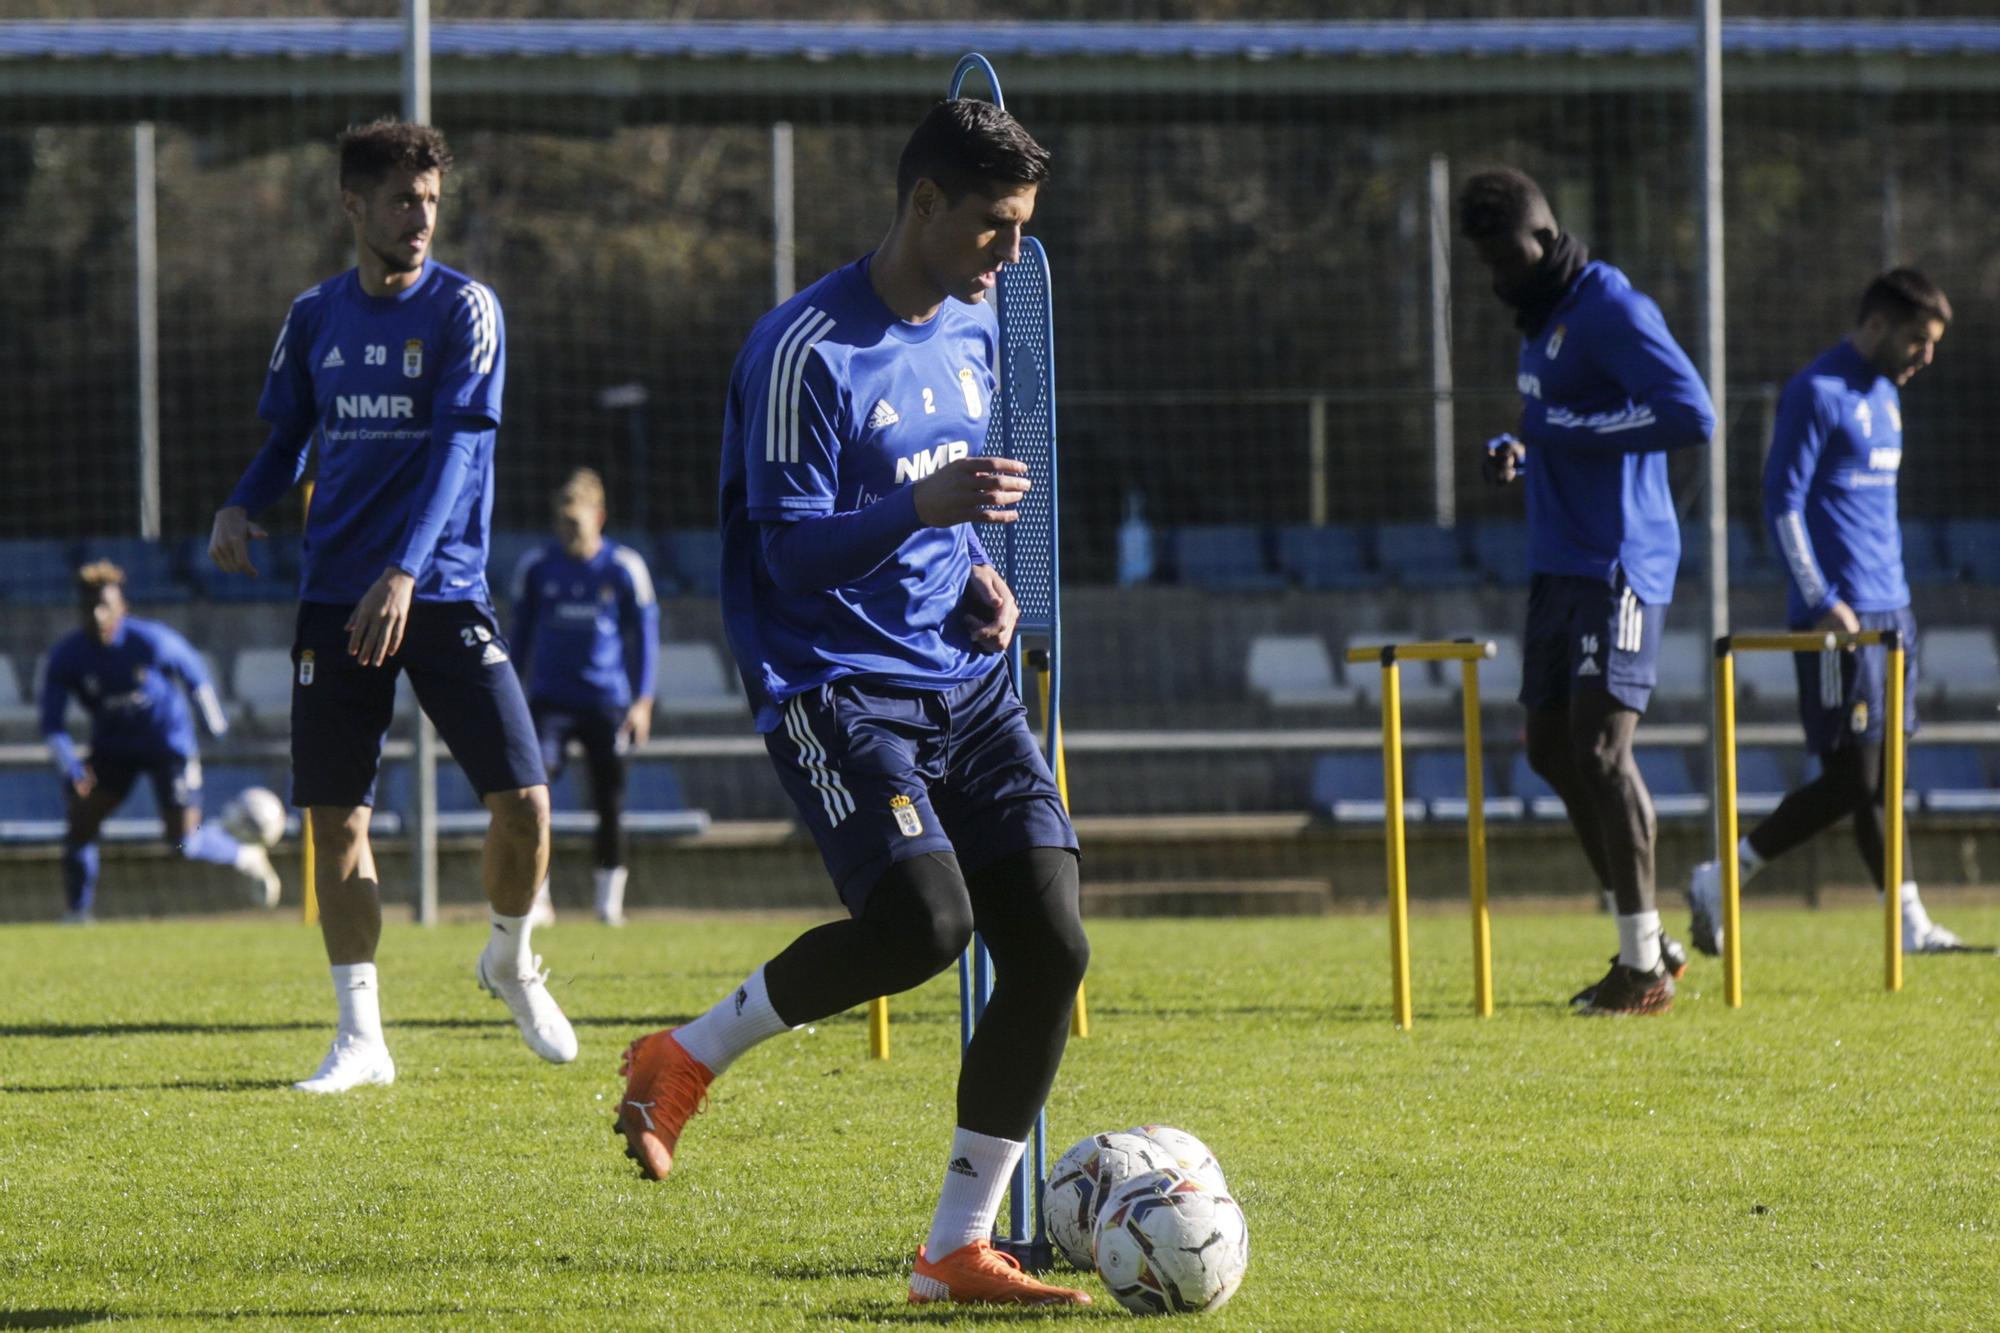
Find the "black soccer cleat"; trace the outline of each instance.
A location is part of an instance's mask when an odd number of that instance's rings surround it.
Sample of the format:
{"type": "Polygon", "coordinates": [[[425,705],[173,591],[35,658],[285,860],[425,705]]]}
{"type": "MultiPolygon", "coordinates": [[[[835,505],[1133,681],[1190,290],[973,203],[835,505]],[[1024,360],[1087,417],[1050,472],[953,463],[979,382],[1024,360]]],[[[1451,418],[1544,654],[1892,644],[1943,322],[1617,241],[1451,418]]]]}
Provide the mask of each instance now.
{"type": "Polygon", "coordinates": [[[1625,966],[1614,958],[1604,979],[1574,996],[1571,1002],[1577,1013],[1585,1015],[1641,1015],[1663,1013],[1671,1009],[1675,994],[1674,979],[1664,961],[1649,973],[1625,966]]]}
{"type": "MultiPolygon", "coordinates": [[[[1662,931],[1660,943],[1662,963],[1666,972],[1672,979],[1677,980],[1685,974],[1688,966],[1688,957],[1685,948],[1670,935],[1662,931]]],[[[1602,981],[1592,984],[1572,996],[1570,1004],[1579,1007],[1591,1004],[1602,981]]]]}

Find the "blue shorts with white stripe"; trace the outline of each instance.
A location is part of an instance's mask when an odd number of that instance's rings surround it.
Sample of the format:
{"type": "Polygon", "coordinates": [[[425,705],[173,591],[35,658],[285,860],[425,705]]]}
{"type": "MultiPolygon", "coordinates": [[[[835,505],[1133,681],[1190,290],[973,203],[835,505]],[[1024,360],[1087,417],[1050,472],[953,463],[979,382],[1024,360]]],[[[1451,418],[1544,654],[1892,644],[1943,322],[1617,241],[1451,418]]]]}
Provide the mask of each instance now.
{"type": "Polygon", "coordinates": [[[1537,573],[1532,577],[1523,653],[1523,675],[1519,701],[1532,710],[1565,706],[1573,691],[1604,690],[1626,707],[1644,713],[1657,680],[1659,651],[1667,607],[1641,601],[1620,575],[1609,582],[1585,577],[1537,573]]]}
{"type": "Polygon", "coordinates": [[[892,863],[931,852],[953,852],[968,875],[1001,858],[1035,847],[1077,848],[1076,835],[1009,675],[998,663],[982,677],[947,689],[930,690],[884,685],[862,677],[847,677],[793,696],[781,705],[781,725],[763,737],[782,784],[817,846],[846,908],[859,916],[875,883],[892,863]]]}
{"type": "MultiPolygon", "coordinates": [[[[1794,654],[1799,691],[1799,708],[1808,750],[1819,755],[1834,751],[1858,740],[1882,743],[1886,687],[1886,648],[1868,647],[1854,650],[1794,654]]],[[[1915,618],[1908,607],[1886,612],[1856,612],[1862,630],[1898,630],[1905,652],[1905,731],[1913,733],[1918,729],[1916,690],[1919,672],[1915,618]]]]}

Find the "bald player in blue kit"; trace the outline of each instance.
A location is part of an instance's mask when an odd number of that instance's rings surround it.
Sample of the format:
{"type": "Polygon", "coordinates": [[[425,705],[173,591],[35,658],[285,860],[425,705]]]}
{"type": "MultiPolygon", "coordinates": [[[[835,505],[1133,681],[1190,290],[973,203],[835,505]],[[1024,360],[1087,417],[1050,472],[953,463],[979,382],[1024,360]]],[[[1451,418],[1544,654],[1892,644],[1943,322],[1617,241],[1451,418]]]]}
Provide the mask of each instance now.
{"type": "Polygon", "coordinates": [[[998,328],[989,299],[1002,265],[1017,258],[1049,156],[1011,116],[991,103],[966,99],[937,103],[909,139],[898,165],[896,216],[877,251],[821,279],[758,322],[735,365],[726,415],[721,488],[724,623],[771,759],[849,914],[802,936],[692,1022],[631,1043],[617,1127],[647,1178],[663,1179],[711,1082],[760,1040],[921,983],[955,963],[976,927],[994,958],[995,991],[962,1062],[952,1145],[939,1161],[944,1187],[909,1283],[911,1303],[1088,1304],[1086,1293],[1038,1282],[989,1242],[997,1207],[1058,1069],[1089,951],[1080,919],[1076,837],[1003,660],[1019,612],[970,525],[1008,521],[1029,484],[1018,461],[983,456],[997,382],[998,328]]]}
{"type": "Polygon", "coordinates": [[[253,572],[249,540],[266,535],[251,520],[296,485],[316,448],[319,474],[306,525],[300,602],[293,645],[292,803],[307,810],[314,837],[321,924],[338,1011],[335,1039],[316,1073],[293,1086],[304,1093],[339,1093],[396,1078],[381,1021],[375,957],[381,929],[380,893],[368,829],[385,735],[402,675],[493,816],[481,864],[492,928],[474,969],[478,984],[506,1003],[528,1047],[552,1064],[574,1060],[578,1043],[531,949],[529,912],[550,857],[550,801],[534,725],[492,608],[486,572],[505,361],[505,330],[497,297],[488,287],[431,259],[430,252],[451,151],[433,127],[384,120],[346,130],[339,141],[340,201],[355,238],[358,265],[295,298],[273,349],[258,410],[271,432],[213,523],[210,556],[224,572],[253,572]]]}
{"type": "Polygon", "coordinates": [[[1460,228],[1492,274],[1495,294],[1514,311],[1522,337],[1517,381],[1523,403],[1518,431],[1488,443],[1488,476],[1499,485],[1526,480],[1531,585],[1520,700],[1526,707],[1528,761],[1562,800],[1600,886],[1614,898],[1620,949],[1603,979],[1574,995],[1572,1005],[1585,1014],[1651,1014],[1670,1009],[1686,953],[1662,931],[1654,894],[1655,818],[1649,793],[1632,754],[1633,737],[1656,680],[1660,637],[1680,558],[1679,522],[1667,478],[1665,451],[1706,443],[1716,420],[1705,386],[1654,303],[1612,265],[1592,261],[1580,240],[1560,228],[1539,186],[1519,170],[1498,169],[1471,176],[1460,193],[1460,228]]]}

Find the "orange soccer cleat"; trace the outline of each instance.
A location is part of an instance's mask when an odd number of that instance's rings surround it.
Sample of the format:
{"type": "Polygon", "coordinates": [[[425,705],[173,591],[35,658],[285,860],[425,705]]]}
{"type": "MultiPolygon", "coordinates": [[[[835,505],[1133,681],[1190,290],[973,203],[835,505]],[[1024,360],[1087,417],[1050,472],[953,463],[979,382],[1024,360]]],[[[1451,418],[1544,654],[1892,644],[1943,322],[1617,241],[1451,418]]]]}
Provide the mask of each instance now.
{"type": "Polygon", "coordinates": [[[687,1053],[673,1036],[672,1030],[661,1030],[630,1043],[621,1060],[620,1072],[628,1079],[613,1130],[626,1138],[626,1154],[639,1162],[643,1176],[655,1180],[663,1179],[672,1168],[678,1139],[689,1120],[706,1108],[708,1086],[714,1077],[711,1071],[687,1053]]]}
{"type": "Polygon", "coordinates": [[[907,1298],[912,1305],[941,1301],[975,1304],[1053,1305],[1088,1305],[1092,1300],[1086,1292],[1041,1283],[1025,1273],[1017,1258],[993,1248],[986,1240],[976,1240],[933,1262],[928,1259],[925,1248],[920,1244],[907,1298]]]}

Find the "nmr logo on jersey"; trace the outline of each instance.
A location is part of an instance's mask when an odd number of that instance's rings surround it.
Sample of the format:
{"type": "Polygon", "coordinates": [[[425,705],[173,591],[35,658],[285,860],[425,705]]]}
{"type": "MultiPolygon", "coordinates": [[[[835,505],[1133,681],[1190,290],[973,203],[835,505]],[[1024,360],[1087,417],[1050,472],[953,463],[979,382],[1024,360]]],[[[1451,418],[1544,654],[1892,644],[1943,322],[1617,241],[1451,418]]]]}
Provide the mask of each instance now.
{"type": "Polygon", "coordinates": [[[414,398],[406,395],[356,395],[336,396],[336,415],[341,418],[404,419],[415,417],[414,398]]]}
{"type": "Polygon", "coordinates": [[[922,480],[948,464],[969,456],[970,447],[967,441],[951,441],[897,460],[894,477],[896,483],[922,480]]]}

